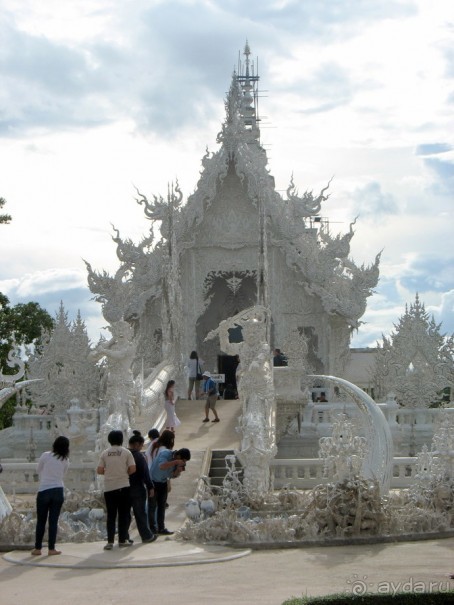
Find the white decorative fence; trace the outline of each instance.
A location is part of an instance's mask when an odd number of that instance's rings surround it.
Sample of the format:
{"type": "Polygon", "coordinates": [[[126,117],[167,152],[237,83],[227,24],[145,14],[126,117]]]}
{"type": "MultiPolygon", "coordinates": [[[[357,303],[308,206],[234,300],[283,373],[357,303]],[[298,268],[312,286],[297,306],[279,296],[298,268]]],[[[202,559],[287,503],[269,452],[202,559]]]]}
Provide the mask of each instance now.
{"type": "MultiPolygon", "coordinates": [[[[286,486],[293,488],[304,490],[313,488],[317,485],[327,483],[328,479],[324,477],[323,467],[325,462],[319,458],[313,458],[311,459],[275,459],[271,462],[270,467],[274,489],[279,489],[286,486]]],[[[391,484],[391,489],[404,488],[409,487],[413,482],[417,459],[414,457],[396,457],[393,461],[393,470],[391,484]]]]}
{"type": "MultiPolygon", "coordinates": [[[[309,489],[328,481],[323,475],[323,460],[318,458],[311,459],[275,459],[271,461],[270,467],[274,488],[278,489],[287,486],[299,489],[309,489]]],[[[17,462],[11,463],[5,462],[3,466],[3,472],[0,477],[3,490],[8,495],[24,493],[36,493],[38,485],[38,476],[36,472],[36,462],[17,462]]],[[[72,491],[86,490],[96,479],[94,463],[82,463],[76,464],[72,463],[65,481],[65,486],[72,491]]],[[[393,473],[391,485],[392,489],[409,487],[414,479],[416,457],[395,457],[393,463],[393,473]]]]}
{"type": "MultiPolygon", "coordinates": [[[[36,471],[37,466],[37,462],[24,462],[14,461],[14,462],[2,462],[3,471],[0,476],[1,485],[5,493],[9,496],[15,494],[25,494],[36,493],[39,485],[39,477],[36,471]]],[[[81,492],[81,490],[87,491],[96,480],[95,463],[91,462],[75,463],[72,462],[65,478],[65,487],[71,491],[81,492]]]]}
{"type": "MultiPolygon", "coordinates": [[[[454,407],[444,408],[400,408],[393,400],[383,403],[376,404],[382,411],[389,425],[393,439],[394,452],[395,456],[415,456],[425,444],[429,449],[434,432],[445,414],[454,414],[454,407]]],[[[305,454],[311,456],[316,456],[318,452],[318,447],[317,443],[319,438],[331,435],[333,424],[340,414],[346,414],[348,418],[358,422],[358,430],[361,435],[361,420],[357,407],[354,403],[337,401],[328,403],[316,403],[309,407],[302,407],[301,418],[305,417],[301,425],[300,434],[302,441],[308,443],[307,438],[311,439],[314,446],[311,454],[305,454]]],[[[279,406],[277,411],[279,415],[279,406]]]]}
{"type": "MultiPolygon", "coordinates": [[[[391,426],[396,424],[402,427],[409,426],[433,426],[437,421],[442,413],[454,414],[454,407],[440,408],[407,408],[399,407],[392,402],[377,403],[391,426]]],[[[348,402],[334,402],[329,404],[317,403],[314,404],[310,422],[316,425],[331,425],[336,417],[341,413],[345,413],[349,416],[353,415],[357,415],[355,404],[348,402]]]]}

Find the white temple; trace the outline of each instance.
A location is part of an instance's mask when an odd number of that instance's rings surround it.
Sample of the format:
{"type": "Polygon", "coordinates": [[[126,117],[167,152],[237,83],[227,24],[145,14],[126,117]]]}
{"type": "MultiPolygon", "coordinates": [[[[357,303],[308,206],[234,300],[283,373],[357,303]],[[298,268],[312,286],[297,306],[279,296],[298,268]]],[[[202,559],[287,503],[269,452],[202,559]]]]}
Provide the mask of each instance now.
{"type": "MultiPolygon", "coordinates": [[[[137,200],[151,224],[147,236],[138,245],[114,232],[120,266],[114,275],[96,271],[87,263],[89,287],[99,302],[113,338],[91,347],[81,317],[70,327],[62,305],[53,334],[46,337],[42,352],[29,360],[33,408],[18,401],[13,426],[0,434],[0,457],[22,456],[25,441],[29,461],[47,444],[49,430],[80,437],[80,450],[97,450],[109,428],[131,429],[138,413],[159,408],[166,379],[175,378],[182,392],[185,387],[183,368],[190,351],[196,349],[210,370],[222,370],[217,363],[238,352],[244,369],[255,362],[247,353],[247,321],[254,317],[263,323],[260,346],[282,348],[288,356],[289,367],[271,369],[266,361],[266,379],[250,374],[256,395],[272,373],[271,389],[260,395],[268,411],[262,415],[269,431],[266,459],[279,447],[278,458],[316,457],[320,438],[329,436],[337,411],[346,411],[347,399],[340,382],[321,378],[307,379],[308,375],[329,376],[356,384],[379,400],[391,427],[395,452],[412,455],[431,440],[437,410],[431,410],[438,392],[452,385],[452,337],[445,345],[438,328],[417,300],[399,323],[397,334],[372,353],[359,353],[369,358],[368,383],[351,376],[350,334],[359,324],[379,274],[379,254],[371,267],[358,266],[348,257],[354,224],[345,235],[331,235],[328,220],[321,215],[329,184],[317,195],[307,191],[300,197],[291,178],[285,198],[276,191],[260,139],[258,104],[258,75],[247,43],[243,61],[234,73],[226,102],[226,116],[218,137],[219,151],[203,156],[201,177],[195,192],[184,201],[178,183],[169,186],[166,197],[138,195],[137,200]],[[317,386],[328,393],[330,405],[311,402],[317,386]],[[229,324],[228,336],[220,327],[229,324]]],[[[251,399],[242,386],[243,420],[251,399]]]]}
{"type": "Polygon", "coordinates": [[[308,361],[316,373],[342,375],[347,359],[351,332],[358,326],[379,275],[379,254],[371,267],[357,266],[349,256],[353,227],[345,235],[331,235],[327,218],[321,216],[322,203],[326,201],[329,184],[317,195],[308,190],[300,196],[291,178],[285,197],[276,191],[274,180],[267,168],[267,155],[260,142],[258,103],[258,77],[249,47],[246,43],[243,61],[233,75],[226,103],[226,117],[217,138],[220,148],[214,153],[207,152],[202,160],[203,169],[195,192],[185,200],[177,184],[170,186],[166,197],[153,196],[151,200],[139,192],[137,202],[143,206],[146,218],[152,222],[149,234],[139,245],[121,237],[117,230],[115,238],[120,267],[114,276],[94,271],[87,262],[90,289],[102,304],[105,319],[111,323],[124,320],[133,325],[137,342],[134,370],[136,374],[141,368],[150,369],[166,359],[178,365],[195,348],[210,368],[215,368],[220,348],[218,338],[205,342],[206,335],[224,320],[255,304],[263,304],[271,310],[269,343],[285,350],[291,333],[297,329],[308,341],[308,361]],[[161,238],[155,237],[155,222],[159,222],[161,238]]]}
{"type": "MultiPolygon", "coordinates": [[[[10,367],[21,366],[14,376],[0,376],[0,406],[13,392],[18,394],[13,426],[0,432],[0,454],[4,459],[3,484],[7,493],[33,493],[37,486],[35,459],[58,433],[71,439],[72,465],[66,486],[76,494],[96,494],[95,459],[110,428],[122,428],[127,434],[139,416],[154,425],[163,409],[161,398],[167,378],[174,378],[185,391],[184,365],[191,350],[197,349],[207,368],[220,370],[228,356],[240,355],[238,394],[242,409],[237,423],[238,447],[224,459],[230,468],[221,491],[227,498],[214,517],[182,531],[186,537],[211,540],[219,528],[233,527],[232,542],[244,535],[239,507],[232,526],[229,507],[245,502],[256,507],[271,506],[280,518],[272,533],[265,517],[262,532],[254,519],[247,531],[259,541],[326,534],[349,536],[364,531],[374,534],[408,532],[414,521],[433,509],[437,512],[427,527],[432,531],[452,527],[454,459],[453,438],[454,408],[443,407],[454,384],[453,367],[454,336],[446,339],[417,297],[389,339],[385,338],[369,362],[370,385],[346,379],[351,368],[350,335],[357,328],[379,276],[379,254],[371,267],[357,266],[349,256],[354,222],[346,235],[331,235],[329,221],[320,214],[329,184],[317,195],[307,191],[300,196],[291,178],[285,198],[276,191],[260,139],[258,104],[258,75],[247,43],[243,59],[233,77],[226,103],[226,118],[218,135],[219,151],[203,156],[201,177],[194,193],[185,200],[177,182],[169,186],[166,198],[153,195],[151,200],[138,191],[137,200],[151,224],[149,233],[138,246],[115,231],[119,267],[114,276],[87,266],[90,289],[100,303],[112,337],[91,347],[81,316],[71,325],[62,304],[53,333],[46,336],[42,349],[29,359],[29,380],[16,384],[24,375],[23,361],[11,359],[10,367]],[[405,513],[393,514],[394,503],[382,500],[391,487],[412,487],[415,492],[398,504],[405,513]],[[280,347],[287,353],[288,366],[273,368],[271,348],[280,347]],[[422,509],[419,503],[422,489],[435,494],[422,509]],[[327,390],[329,401],[312,401],[316,391],[327,390]],[[287,491],[289,487],[312,491],[308,496],[287,491]],[[302,515],[280,515],[299,505],[302,515]],[[367,388],[383,400],[378,404],[364,392],[367,388]],[[242,481],[238,479],[234,458],[242,464],[242,481]]],[[[0,490],[0,520],[11,512],[0,490]]],[[[202,506],[191,500],[198,516],[202,506]]]]}

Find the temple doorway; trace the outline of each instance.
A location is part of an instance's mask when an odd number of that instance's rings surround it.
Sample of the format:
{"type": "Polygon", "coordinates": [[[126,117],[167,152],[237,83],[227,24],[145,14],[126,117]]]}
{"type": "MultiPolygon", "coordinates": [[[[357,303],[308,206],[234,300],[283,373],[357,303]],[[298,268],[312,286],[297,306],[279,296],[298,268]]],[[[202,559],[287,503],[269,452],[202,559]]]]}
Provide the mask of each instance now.
{"type": "Polygon", "coordinates": [[[239,364],[239,360],[236,356],[221,354],[218,357],[218,367],[219,373],[225,375],[225,382],[220,385],[220,395],[225,399],[236,399],[238,395],[237,388],[236,371],[239,364]]]}
{"type": "Polygon", "coordinates": [[[256,271],[230,271],[214,272],[209,273],[205,281],[205,298],[209,302],[204,312],[199,318],[196,325],[197,349],[205,363],[204,367],[210,371],[218,372],[218,356],[222,354],[218,338],[204,342],[206,335],[212,330],[217,328],[220,322],[256,304],[257,296],[256,271]]]}

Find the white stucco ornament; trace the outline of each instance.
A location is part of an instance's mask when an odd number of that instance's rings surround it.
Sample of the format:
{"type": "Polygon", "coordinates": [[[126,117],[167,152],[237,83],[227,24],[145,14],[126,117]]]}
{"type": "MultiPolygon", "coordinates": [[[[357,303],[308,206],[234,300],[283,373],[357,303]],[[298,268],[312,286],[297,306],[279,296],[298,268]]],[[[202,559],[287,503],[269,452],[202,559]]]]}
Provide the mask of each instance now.
{"type": "Polygon", "coordinates": [[[187,517],[193,521],[197,521],[200,517],[201,513],[200,506],[198,501],[194,499],[190,499],[185,505],[185,512],[187,517]]]}
{"type": "Polygon", "coordinates": [[[242,414],[239,420],[239,429],[242,436],[240,449],[234,452],[244,467],[243,485],[250,495],[266,493],[270,487],[269,461],[276,455],[275,430],[275,398],[270,348],[266,339],[269,310],[262,306],[257,305],[246,310],[239,314],[221,322],[218,329],[208,333],[207,340],[219,335],[221,350],[231,355],[239,355],[241,370],[238,383],[238,393],[242,403],[242,414]],[[241,327],[244,341],[240,343],[230,343],[229,330],[241,327]]]}
{"type": "Polygon", "coordinates": [[[109,341],[101,340],[91,354],[93,360],[107,359],[107,384],[105,396],[108,408],[109,416],[106,423],[110,429],[117,429],[128,432],[134,421],[134,401],[135,397],[133,376],[131,367],[133,362],[136,345],[133,336],[133,329],[127,321],[120,320],[109,326],[113,336],[109,341]]]}
{"type": "MultiPolygon", "coordinates": [[[[393,444],[391,432],[387,421],[383,413],[374,400],[361,389],[347,380],[332,376],[312,375],[313,378],[320,379],[329,383],[340,386],[348,393],[357,406],[361,413],[362,427],[364,431],[366,448],[361,442],[353,443],[354,438],[352,434],[349,446],[345,448],[339,447],[338,453],[347,457],[352,455],[353,446],[356,445],[358,457],[362,463],[360,475],[366,479],[371,479],[377,481],[382,493],[387,493],[390,489],[393,455],[393,444]]],[[[345,460],[342,465],[344,474],[347,468],[352,466],[353,462],[345,460]]],[[[339,443],[344,438],[338,430],[337,437],[339,443]]]]}

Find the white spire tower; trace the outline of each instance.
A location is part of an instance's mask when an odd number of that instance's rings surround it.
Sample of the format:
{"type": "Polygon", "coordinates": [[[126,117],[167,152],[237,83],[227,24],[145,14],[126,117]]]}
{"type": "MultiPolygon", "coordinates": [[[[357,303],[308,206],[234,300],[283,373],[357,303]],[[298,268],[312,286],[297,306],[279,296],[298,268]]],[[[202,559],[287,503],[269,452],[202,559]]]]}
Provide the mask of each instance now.
{"type": "Polygon", "coordinates": [[[239,61],[237,79],[242,91],[242,95],[240,112],[247,130],[251,133],[250,142],[260,142],[260,131],[258,125],[260,119],[258,116],[258,88],[259,76],[255,74],[255,68],[254,63],[250,58],[251,52],[247,40],[243,52],[245,59],[243,62],[239,61]]]}

